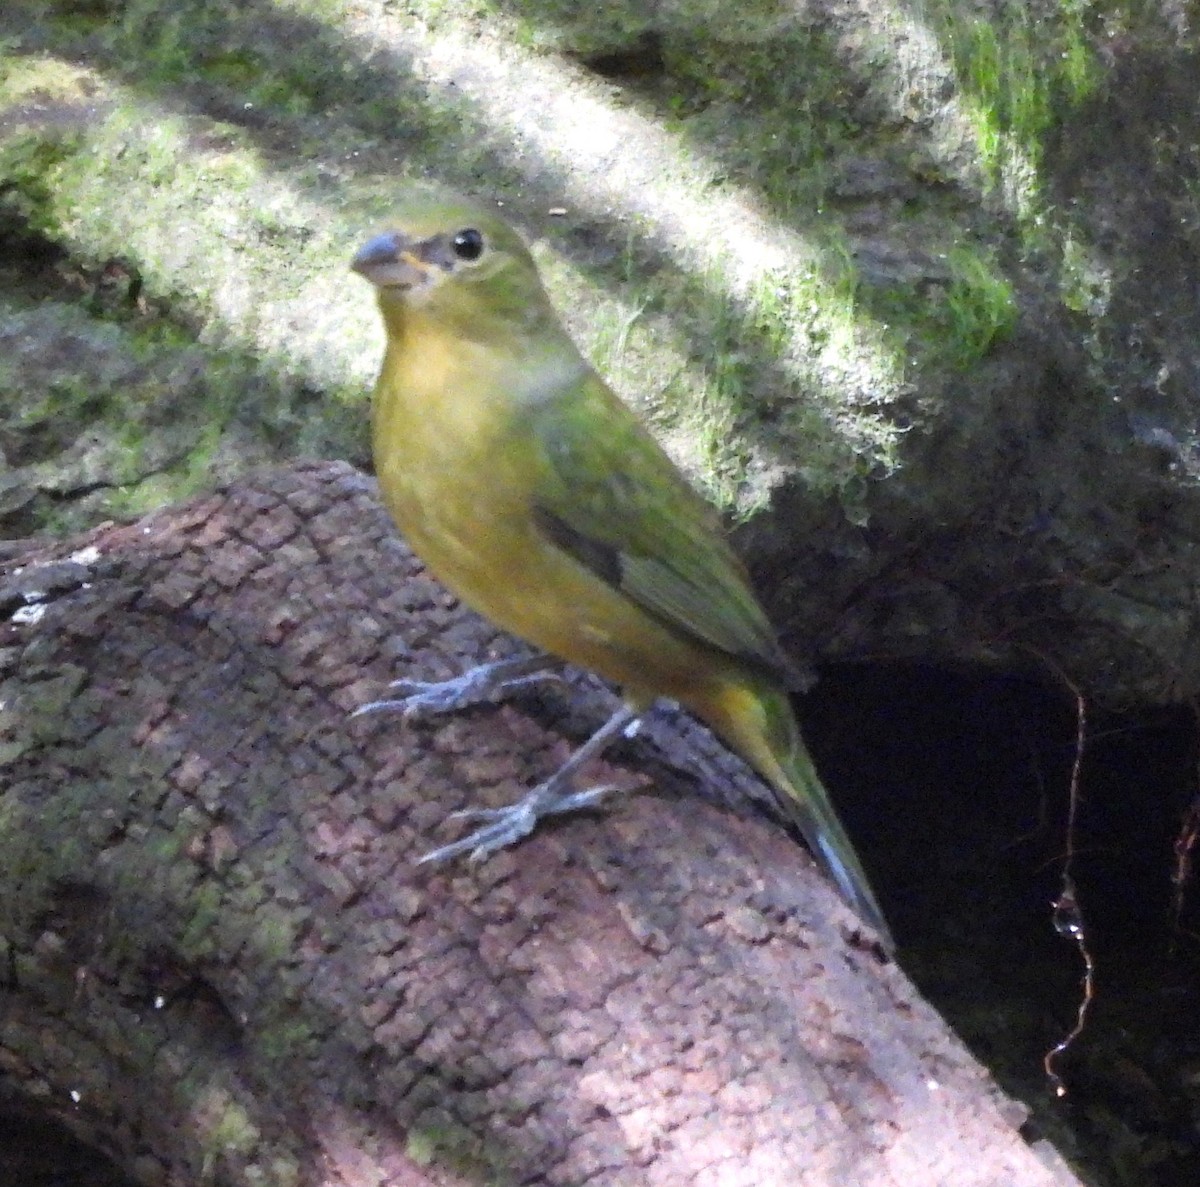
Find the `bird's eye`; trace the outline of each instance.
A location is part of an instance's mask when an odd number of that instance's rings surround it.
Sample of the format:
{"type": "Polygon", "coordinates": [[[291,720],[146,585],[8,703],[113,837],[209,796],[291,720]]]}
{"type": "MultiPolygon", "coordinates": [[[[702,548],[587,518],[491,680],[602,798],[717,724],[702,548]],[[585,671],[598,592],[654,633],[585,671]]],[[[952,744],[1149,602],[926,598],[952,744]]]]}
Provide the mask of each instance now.
{"type": "Polygon", "coordinates": [[[453,251],[460,260],[471,261],[477,260],[482,254],[484,249],[484,240],[482,235],[477,229],[470,228],[459,231],[453,238],[453,251]]]}

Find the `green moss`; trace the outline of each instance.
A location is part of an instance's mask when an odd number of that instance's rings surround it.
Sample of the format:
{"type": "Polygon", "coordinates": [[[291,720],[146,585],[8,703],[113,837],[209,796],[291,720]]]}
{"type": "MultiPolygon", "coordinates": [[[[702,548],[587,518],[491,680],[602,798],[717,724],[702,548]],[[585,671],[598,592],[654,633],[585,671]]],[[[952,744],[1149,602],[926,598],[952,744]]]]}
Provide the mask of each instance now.
{"type": "MultiPolygon", "coordinates": [[[[469,95],[381,76],[346,34],[346,9],[332,0],[293,0],[265,9],[203,0],[134,0],[104,21],[54,3],[43,7],[59,30],[59,50],[77,45],[104,69],[88,81],[99,92],[75,152],[53,163],[53,182],[36,193],[49,235],[72,252],[97,263],[117,254],[142,278],[146,301],[164,304],[205,350],[208,383],[188,389],[191,429],[166,467],[149,464],[154,423],[127,418],[106,510],[129,513],[187,492],[224,464],[227,442],[250,434],[265,451],[365,455],[364,400],[378,354],[378,331],[366,294],[341,281],[355,235],[392,204],[398,172],[426,170],[497,193],[517,178],[558,185],[555,162],[510,161],[469,95]],[[254,364],[228,369],[236,402],[221,396],[219,350],[254,364]],[[182,113],[253,108],[240,125],[182,113]],[[350,164],[340,145],[372,158],[371,165],[350,164]],[[320,396],[323,418],[304,406],[305,393],[320,396]],[[396,129],[404,128],[403,166],[396,166],[396,129]]],[[[917,340],[917,361],[934,357],[923,344],[942,325],[957,335],[948,356],[965,360],[1005,333],[1002,303],[977,276],[960,276],[932,302],[905,309],[861,287],[837,204],[849,202],[831,186],[844,158],[870,156],[891,134],[874,126],[855,58],[824,28],[785,16],[765,0],[730,12],[715,4],[682,5],[650,16],[636,5],[508,4],[492,6],[484,33],[500,42],[536,25],[540,44],[583,54],[623,48],[649,37],[648,71],[622,80],[618,99],[664,130],[664,181],[702,202],[724,203],[724,186],[781,243],[777,259],[764,250],[764,234],[747,251],[732,233],[664,248],[663,227],[626,223],[627,247],[565,285],[585,346],[723,504],[743,516],[767,502],[776,478],[802,464],[804,478],[823,494],[894,464],[897,435],[887,416],[917,340]]],[[[1033,84],[1019,81],[1011,98],[997,97],[993,80],[1004,43],[979,35],[962,53],[975,61],[975,86],[1009,129],[1040,128],[1045,112],[1017,101],[1033,84]]],[[[443,26],[457,38],[480,5],[448,0],[413,7],[413,30],[443,26]]],[[[1077,91],[1086,75],[1081,57],[1070,73],[1077,91]]],[[[561,305],[564,292],[552,265],[549,280],[561,305]]]]}
{"type": "Polygon", "coordinates": [[[694,153],[713,157],[717,180],[730,179],[761,191],[775,215],[805,225],[816,223],[829,205],[830,163],[847,150],[861,151],[866,147],[865,134],[855,115],[855,103],[845,65],[821,35],[803,26],[794,26],[781,36],[748,42],[682,44],[667,60],[680,72],[672,78],[687,89],[683,103],[697,106],[695,115],[680,126],[694,153]]]}
{"type": "Polygon", "coordinates": [[[202,1163],[199,1169],[199,1180],[201,1184],[226,1180],[217,1173],[223,1158],[233,1155],[239,1163],[251,1156],[261,1141],[261,1134],[245,1107],[235,1100],[230,1092],[214,1083],[198,1086],[184,1085],[181,1092],[188,1100],[188,1113],[200,1138],[202,1163]]]}
{"type": "Polygon", "coordinates": [[[180,831],[169,832],[159,828],[153,828],[142,843],[142,847],[151,865],[169,866],[175,863],[183,852],[189,838],[180,831]]]}
{"type": "Polygon", "coordinates": [[[87,679],[86,670],[74,664],[65,664],[53,671],[25,680],[21,686],[16,710],[32,742],[37,745],[51,745],[59,741],[68,727],[64,714],[87,679]]]}
{"type": "Polygon", "coordinates": [[[1015,330],[1019,313],[1012,285],[989,253],[959,245],[945,255],[946,280],[919,293],[908,287],[877,293],[875,300],[890,320],[891,330],[918,359],[922,368],[946,368],[955,372],[966,371],[1015,330]]]}
{"type": "Polygon", "coordinates": [[[966,111],[975,132],[979,163],[990,186],[1003,188],[1010,206],[1027,227],[1037,219],[1043,204],[1043,155],[1048,134],[1059,125],[1067,112],[1093,94],[1101,76],[1100,64],[1084,25],[1089,9],[1081,0],[1063,2],[1050,19],[1018,0],[1009,0],[985,15],[946,0],[938,0],[928,9],[951,55],[966,111]]]}
{"type": "Polygon", "coordinates": [[[564,50],[620,74],[623,94],[674,135],[715,187],[732,182],[761,192],[778,215],[808,220],[824,206],[830,159],[862,134],[845,61],[824,31],[806,22],[782,19],[777,5],[760,1],[735,7],[695,2],[652,11],[640,4],[619,2],[593,6],[521,0],[492,5],[493,13],[518,43],[546,50],[564,50]],[[628,67],[603,65],[605,56],[628,67]]]}
{"type": "Polygon", "coordinates": [[[52,98],[63,102],[87,98],[89,72],[75,64],[43,53],[19,53],[23,46],[23,37],[0,38],[0,103],[18,107],[52,98]]]}
{"type": "Polygon", "coordinates": [[[296,949],[300,927],[300,916],[289,914],[277,905],[257,910],[254,921],[254,929],[251,941],[256,951],[260,952],[268,959],[281,962],[290,959],[296,949]]]}
{"type": "Polygon", "coordinates": [[[515,1181],[505,1159],[495,1151],[490,1151],[481,1138],[446,1115],[440,1120],[416,1125],[408,1133],[406,1147],[407,1156],[420,1167],[440,1168],[468,1182],[486,1187],[505,1187],[515,1181]]]}
{"type": "Polygon", "coordinates": [[[953,276],[946,289],[939,318],[944,354],[952,366],[965,369],[983,356],[996,344],[1009,336],[1016,324],[1017,308],[1012,287],[992,260],[969,249],[957,248],[947,258],[953,276]]]}
{"type": "Polygon", "coordinates": [[[219,924],[224,908],[224,892],[219,884],[211,880],[200,880],[183,906],[189,912],[182,932],[177,942],[177,950],[183,958],[191,960],[215,954],[218,940],[219,924]]]}
{"type": "Polygon", "coordinates": [[[260,1056],[271,1063],[289,1066],[295,1066],[314,1055],[317,1041],[311,1026],[303,1018],[293,1017],[285,1019],[259,1017],[256,1021],[255,1045],[260,1056]]]}
{"type": "Polygon", "coordinates": [[[354,121],[367,134],[386,135],[403,125],[412,139],[428,124],[431,134],[451,131],[452,119],[431,117],[428,94],[398,83],[385,92],[364,87],[358,72],[348,68],[349,59],[338,27],[345,18],[345,7],[330,0],[293,0],[264,9],[253,5],[233,5],[216,0],[128,0],[114,16],[79,14],[60,3],[46,3],[46,21],[64,41],[101,49],[104,59],[147,97],[156,98],[171,90],[186,94],[201,86],[208,95],[217,95],[246,109],[259,108],[275,117],[304,118],[352,108],[354,121]]]}
{"type": "Polygon", "coordinates": [[[314,453],[335,452],[361,459],[365,458],[365,425],[358,409],[336,421],[314,415],[312,389],[289,376],[272,375],[261,361],[244,352],[202,347],[185,328],[168,319],[118,308],[101,310],[104,320],[84,314],[85,298],[74,307],[49,303],[30,309],[6,309],[7,321],[0,333],[0,433],[13,473],[32,488],[48,492],[35,507],[39,528],[77,530],[76,501],[61,495],[85,490],[92,516],[129,516],[184,496],[248,463],[286,454],[303,440],[314,453]]]}
{"type": "MultiPolygon", "coordinates": [[[[254,273],[260,291],[293,274],[301,287],[309,280],[295,270],[296,242],[309,238],[310,215],[297,213],[294,197],[277,187],[264,202],[254,188],[263,178],[254,156],[239,149],[240,132],[221,138],[190,173],[184,164],[193,129],[178,118],[153,119],[109,93],[79,127],[57,118],[0,135],[0,233],[39,237],[78,248],[85,260],[78,306],[99,321],[23,317],[33,335],[45,334],[45,350],[32,352],[29,333],[15,339],[22,347],[0,364],[0,430],[20,443],[8,460],[38,466],[27,482],[53,493],[47,501],[26,504],[12,530],[76,530],[81,522],[73,499],[61,501],[62,492],[88,491],[86,512],[94,518],[136,514],[185,495],[228,472],[228,466],[299,451],[366,460],[366,424],[360,406],[370,388],[366,377],[334,384],[331,415],[323,418],[309,374],[297,373],[276,319],[259,303],[263,317],[223,329],[221,346],[201,345],[179,315],[208,321],[206,306],[216,293],[244,294],[229,265],[254,273]],[[132,278],[127,299],[114,301],[105,292],[103,274],[115,258],[132,278]],[[193,208],[209,219],[207,246],[195,224],[184,239],[172,236],[181,210],[193,208]],[[117,190],[127,195],[128,222],[103,195],[117,190]],[[234,209],[250,252],[228,233],[234,209]],[[227,431],[241,429],[238,459],[225,445],[227,431]],[[278,337],[279,351],[274,357],[261,349],[262,337],[278,337]],[[117,322],[127,331],[118,342],[102,323],[117,322]],[[189,295],[181,299],[177,290],[184,271],[189,295]],[[172,317],[155,312],[170,303],[172,317]]],[[[63,71],[54,62],[32,57],[8,73],[3,95],[70,98],[85,88],[80,71],[63,71]]],[[[303,299],[284,287],[275,296],[287,306],[303,299]]],[[[344,269],[345,249],[338,244],[330,273],[344,269]]],[[[31,111],[47,108],[40,98],[31,111]]]]}
{"type": "Polygon", "coordinates": [[[77,151],[81,137],[66,130],[51,134],[36,132],[19,133],[0,142],[0,237],[23,237],[29,234],[55,234],[59,228],[54,212],[54,193],[56,180],[62,166],[77,151]]]}
{"type": "Polygon", "coordinates": [[[1059,279],[1060,298],[1064,306],[1073,312],[1092,318],[1098,318],[1106,312],[1111,299],[1113,283],[1111,264],[1099,253],[1089,247],[1082,238],[1068,230],[1063,233],[1059,279]]]}
{"type": "Polygon", "coordinates": [[[296,1187],[301,1181],[301,1169],[298,1163],[291,1158],[277,1154],[265,1168],[251,1167],[246,1172],[248,1180],[254,1175],[261,1175],[262,1187],[296,1187]]]}
{"type": "Polygon", "coordinates": [[[37,821],[30,819],[30,811],[23,803],[0,801],[0,862],[5,872],[6,893],[0,896],[0,932],[12,937],[22,936],[36,917],[43,911],[54,876],[53,855],[39,846],[36,834],[37,821]]]}

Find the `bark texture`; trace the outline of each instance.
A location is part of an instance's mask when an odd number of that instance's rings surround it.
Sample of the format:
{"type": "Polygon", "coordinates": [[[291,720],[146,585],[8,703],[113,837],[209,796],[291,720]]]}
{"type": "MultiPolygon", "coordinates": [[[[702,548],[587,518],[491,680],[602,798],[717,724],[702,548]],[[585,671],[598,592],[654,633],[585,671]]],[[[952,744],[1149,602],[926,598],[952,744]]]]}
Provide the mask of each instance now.
{"type": "Polygon", "coordinates": [[[104,526],[70,545],[9,556],[0,590],[5,623],[0,660],[0,1095],[56,1114],[146,1184],[396,1185],[451,1184],[993,1185],[1047,1187],[1077,1180],[1019,1137],[1020,1108],[1005,1100],[894,965],[881,959],[800,848],[752,806],[757,786],[701,729],[673,718],[622,748],[603,778],[652,785],[596,814],[568,818],[481,866],[417,867],[415,857],[445,836],[444,815],[469,803],[503,803],[554,768],[575,736],[597,719],[609,694],[588,680],[521,702],[409,725],[392,718],[346,719],[396,674],[437,677],[513,645],[449,599],[398,541],[367,480],[343,464],[300,464],[126,526],[104,526]]]}

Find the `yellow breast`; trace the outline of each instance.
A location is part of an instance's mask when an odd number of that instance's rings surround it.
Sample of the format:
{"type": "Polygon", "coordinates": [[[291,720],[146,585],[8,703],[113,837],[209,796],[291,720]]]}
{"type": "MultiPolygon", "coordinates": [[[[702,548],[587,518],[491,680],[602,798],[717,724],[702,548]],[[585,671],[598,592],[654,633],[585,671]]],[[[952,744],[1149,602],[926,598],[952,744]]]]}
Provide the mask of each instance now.
{"type": "Polygon", "coordinates": [[[521,398],[513,391],[528,379],[512,370],[508,361],[459,338],[444,342],[432,334],[416,348],[390,350],[376,393],[373,414],[374,454],[382,495],[405,538],[434,574],[463,601],[495,623],[539,647],[633,689],[686,700],[702,667],[694,644],[669,631],[623,594],[548,541],[535,525],[532,513],[536,481],[545,459],[521,414],[521,398]]]}

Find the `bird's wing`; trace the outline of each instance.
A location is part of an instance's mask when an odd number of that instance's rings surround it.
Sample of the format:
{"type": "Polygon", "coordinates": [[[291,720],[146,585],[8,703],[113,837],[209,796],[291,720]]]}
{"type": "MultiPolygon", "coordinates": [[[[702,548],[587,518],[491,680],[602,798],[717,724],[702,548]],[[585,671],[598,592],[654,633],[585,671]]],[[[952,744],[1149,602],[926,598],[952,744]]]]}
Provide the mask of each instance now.
{"type": "Polygon", "coordinates": [[[792,669],[749,585],[743,568],[722,534],[714,510],[690,486],[634,415],[591,371],[564,390],[528,403],[525,409],[542,457],[533,497],[535,522],[546,537],[651,615],[673,628],[789,682],[792,669]]]}

